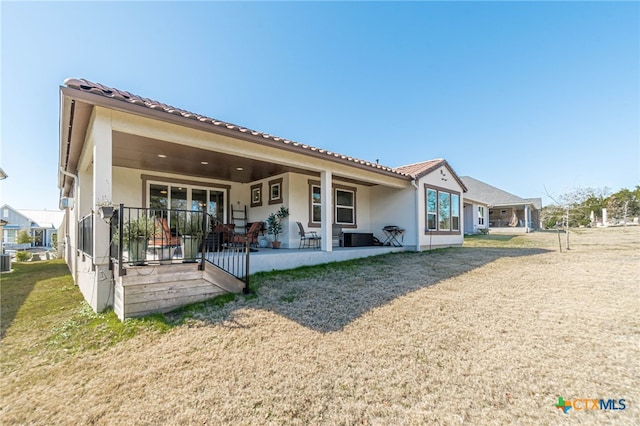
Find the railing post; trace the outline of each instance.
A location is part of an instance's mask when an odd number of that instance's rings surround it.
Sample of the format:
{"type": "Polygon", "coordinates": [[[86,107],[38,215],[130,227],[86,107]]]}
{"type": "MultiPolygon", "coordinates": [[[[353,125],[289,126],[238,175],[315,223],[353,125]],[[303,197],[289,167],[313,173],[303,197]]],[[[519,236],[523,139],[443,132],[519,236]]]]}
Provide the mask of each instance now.
{"type": "Polygon", "coordinates": [[[208,226],[207,226],[210,220],[208,212],[202,212],[201,230],[202,232],[202,247],[200,263],[197,269],[204,271],[205,269],[205,258],[207,250],[208,226]]]}
{"type": "Polygon", "coordinates": [[[245,236],[245,285],[243,289],[243,294],[248,294],[249,292],[249,278],[250,256],[250,240],[249,236],[245,236]]]}
{"type": "Polygon", "coordinates": [[[123,239],[124,225],[123,227],[124,219],[124,204],[121,203],[119,206],[118,215],[118,268],[119,276],[127,275],[123,263],[124,263],[123,258],[123,243],[124,237],[123,239]]]}

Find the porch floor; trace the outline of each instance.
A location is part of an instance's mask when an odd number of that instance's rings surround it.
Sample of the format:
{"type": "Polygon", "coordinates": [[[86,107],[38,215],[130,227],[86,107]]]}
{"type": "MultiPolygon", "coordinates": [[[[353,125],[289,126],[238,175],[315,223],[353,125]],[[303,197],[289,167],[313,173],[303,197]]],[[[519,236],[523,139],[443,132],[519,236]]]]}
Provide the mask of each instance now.
{"type": "Polygon", "coordinates": [[[407,247],[371,246],[373,247],[333,247],[333,252],[327,252],[317,249],[279,248],[281,249],[261,248],[255,251],[250,254],[250,274],[266,271],[291,269],[303,266],[307,266],[367,257],[394,252],[401,252],[407,250],[407,247]]]}
{"type": "MultiPolygon", "coordinates": [[[[302,249],[294,248],[282,248],[278,249],[266,248],[253,248],[250,257],[250,274],[266,271],[291,269],[303,266],[315,265],[332,262],[336,262],[379,255],[389,253],[415,249],[412,247],[372,246],[366,247],[334,247],[330,253],[318,249],[306,248],[302,249]]],[[[156,256],[148,254],[145,265],[172,264],[182,264],[182,259],[179,253],[174,253],[171,259],[160,262],[156,256]]],[[[130,265],[125,262],[125,268],[136,268],[141,266],[130,265]]],[[[128,252],[124,252],[126,258],[128,252]]],[[[198,259],[202,256],[198,254],[198,259]]]]}

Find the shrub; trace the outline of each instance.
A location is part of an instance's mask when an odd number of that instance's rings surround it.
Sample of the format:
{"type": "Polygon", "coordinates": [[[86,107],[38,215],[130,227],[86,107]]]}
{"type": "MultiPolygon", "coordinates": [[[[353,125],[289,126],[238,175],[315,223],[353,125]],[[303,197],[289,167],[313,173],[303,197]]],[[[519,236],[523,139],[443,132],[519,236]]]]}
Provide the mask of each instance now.
{"type": "Polygon", "coordinates": [[[29,260],[33,257],[32,253],[31,253],[24,251],[18,251],[16,254],[16,260],[20,262],[28,261],[29,260]]]}

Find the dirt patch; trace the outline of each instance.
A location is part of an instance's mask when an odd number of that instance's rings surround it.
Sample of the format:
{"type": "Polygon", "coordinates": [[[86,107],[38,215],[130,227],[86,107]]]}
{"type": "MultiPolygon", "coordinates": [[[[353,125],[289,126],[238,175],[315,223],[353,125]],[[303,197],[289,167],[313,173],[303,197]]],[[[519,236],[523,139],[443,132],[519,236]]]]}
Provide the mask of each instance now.
{"type": "MultiPolygon", "coordinates": [[[[557,422],[636,424],[640,421],[640,307],[640,230],[636,228],[592,229],[571,235],[572,251],[558,253],[556,234],[534,233],[503,241],[469,240],[472,246],[434,252],[391,255],[350,267],[325,268],[314,276],[277,275],[262,285],[257,299],[234,302],[199,314],[196,319],[163,335],[145,334],[106,350],[86,352],[52,364],[46,357],[29,359],[18,369],[3,369],[1,423],[190,424],[361,424],[507,424],[548,424],[557,422]],[[625,411],[561,411],[554,407],[560,395],[566,400],[581,398],[626,399],[625,411]]],[[[9,332],[2,345],[15,345],[9,332]]]]}

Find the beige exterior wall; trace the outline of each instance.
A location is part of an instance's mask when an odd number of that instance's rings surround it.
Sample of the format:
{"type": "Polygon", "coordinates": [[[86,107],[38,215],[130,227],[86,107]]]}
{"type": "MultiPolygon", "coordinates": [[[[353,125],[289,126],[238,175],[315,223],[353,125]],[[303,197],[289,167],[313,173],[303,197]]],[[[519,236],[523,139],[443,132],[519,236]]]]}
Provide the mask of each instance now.
{"type": "Polygon", "coordinates": [[[382,227],[392,225],[405,229],[404,237],[401,240],[402,244],[409,249],[414,249],[417,243],[416,202],[416,189],[408,182],[408,187],[404,189],[398,189],[379,186],[372,187],[370,191],[371,195],[371,228],[375,231],[374,234],[382,241],[386,240],[382,227]]]}

